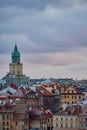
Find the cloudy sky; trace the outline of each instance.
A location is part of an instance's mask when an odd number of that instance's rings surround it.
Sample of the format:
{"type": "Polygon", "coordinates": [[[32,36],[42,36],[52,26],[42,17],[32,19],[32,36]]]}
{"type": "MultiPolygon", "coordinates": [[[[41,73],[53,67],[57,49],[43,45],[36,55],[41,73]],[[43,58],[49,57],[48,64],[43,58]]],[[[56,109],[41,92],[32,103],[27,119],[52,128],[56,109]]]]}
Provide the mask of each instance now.
{"type": "Polygon", "coordinates": [[[21,53],[21,61],[23,64],[23,72],[31,78],[40,78],[44,77],[48,78],[50,77],[57,78],[61,77],[62,78],[71,78],[71,77],[75,79],[87,79],[87,0],[1,0],[0,3],[0,78],[4,76],[8,71],[9,73],[9,64],[11,61],[11,52],[13,51],[16,41],[19,50],[21,53]]]}

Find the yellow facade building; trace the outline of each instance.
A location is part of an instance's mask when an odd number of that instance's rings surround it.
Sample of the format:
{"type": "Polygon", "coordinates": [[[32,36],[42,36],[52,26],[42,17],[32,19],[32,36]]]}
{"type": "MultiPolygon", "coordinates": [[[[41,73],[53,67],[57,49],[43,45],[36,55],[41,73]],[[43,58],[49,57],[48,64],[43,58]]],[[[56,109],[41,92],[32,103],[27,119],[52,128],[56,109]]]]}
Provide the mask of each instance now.
{"type": "Polygon", "coordinates": [[[79,105],[68,105],[67,107],[61,110],[54,115],[53,116],[53,128],[55,129],[59,128],[57,129],[65,129],[63,128],[67,129],[65,128],[70,129],[74,129],[72,128],[78,129],[80,125],[79,120],[79,113],[83,113],[82,112],[83,107],[79,105]]]}
{"type": "Polygon", "coordinates": [[[67,86],[63,86],[62,88],[61,86],[60,100],[60,106],[63,107],[63,104],[77,104],[75,103],[79,102],[83,101],[83,94],[80,90],[80,89],[72,87],[67,86]]]}
{"type": "Polygon", "coordinates": [[[79,121],[78,116],[74,116],[64,115],[55,115],[53,118],[53,128],[78,128],[79,126],[79,124],[78,119],[79,121]]]}

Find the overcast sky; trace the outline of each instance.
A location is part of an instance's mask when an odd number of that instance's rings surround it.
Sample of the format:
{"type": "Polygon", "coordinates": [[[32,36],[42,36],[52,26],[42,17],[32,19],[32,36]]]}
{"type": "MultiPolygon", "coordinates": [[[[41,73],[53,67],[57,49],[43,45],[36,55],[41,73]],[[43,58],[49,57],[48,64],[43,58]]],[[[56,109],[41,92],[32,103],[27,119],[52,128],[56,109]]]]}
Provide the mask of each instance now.
{"type": "Polygon", "coordinates": [[[0,78],[2,78],[8,71],[9,73],[9,63],[11,63],[11,52],[13,51],[16,41],[19,50],[21,54],[21,61],[23,64],[23,72],[31,78],[40,78],[44,77],[48,78],[52,77],[55,78],[59,78],[59,77],[63,78],[86,79],[87,79],[87,0],[1,0],[0,3],[0,78]]]}

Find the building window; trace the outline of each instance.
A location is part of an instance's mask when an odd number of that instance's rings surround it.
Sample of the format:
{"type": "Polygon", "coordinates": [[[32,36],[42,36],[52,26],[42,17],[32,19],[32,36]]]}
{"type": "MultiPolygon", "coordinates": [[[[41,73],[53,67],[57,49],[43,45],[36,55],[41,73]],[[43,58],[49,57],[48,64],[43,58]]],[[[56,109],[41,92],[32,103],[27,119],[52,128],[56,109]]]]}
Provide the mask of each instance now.
{"type": "Polygon", "coordinates": [[[71,118],[71,122],[73,119],[74,118],[71,118]]]}
{"type": "Polygon", "coordinates": [[[85,124],[85,128],[87,128],[87,124],[85,124]]]}
{"type": "Polygon", "coordinates": [[[81,96],[79,96],[79,99],[81,99],[81,96]]]}
{"type": "Polygon", "coordinates": [[[3,122],[3,127],[5,124],[5,122],[3,122]]]}
{"type": "Polygon", "coordinates": [[[67,122],[65,126],[68,127],[68,126],[67,122]]]}
{"type": "Polygon", "coordinates": [[[51,119],[51,122],[53,122],[53,119],[51,119]]]}
{"type": "Polygon", "coordinates": [[[76,121],[78,121],[78,118],[76,118],[76,121]]]}
{"type": "Polygon", "coordinates": [[[60,125],[61,129],[63,126],[62,122],[60,125]]]}
{"type": "Polygon", "coordinates": [[[58,123],[56,123],[56,127],[58,127],[58,123]]]}
{"type": "Polygon", "coordinates": [[[71,129],[73,126],[72,122],[70,125],[71,129]]]}
{"type": "Polygon", "coordinates": [[[49,118],[48,121],[49,122],[50,122],[49,118]]]}
{"type": "Polygon", "coordinates": [[[58,121],[58,118],[56,118],[56,121],[58,121]]]}
{"type": "Polygon", "coordinates": [[[66,121],[68,121],[68,118],[66,118],[66,121]]]}
{"type": "Polygon", "coordinates": [[[87,118],[85,118],[85,121],[87,121],[87,118]]]}
{"type": "Polygon", "coordinates": [[[5,119],[5,115],[3,115],[3,121],[5,119]]]}
{"type": "Polygon", "coordinates": [[[44,129],[45,130],[46,130],[45,126],[44,129]]]}
{"type": "Polygon", "coordinates": [[[61,118],[61,122],[63,119],[64,118],[61,118]]]}
{"type": "Polygon", "coordinates": [[[76,122],[76,127],[77,129],[78,125],[76,122]]]}
{"type": "Polygon", "coordinates": [[[17,120],[15,123],[16,127],[17,125],[17,120]]]}
{"type": "Polygon", "coordinates": [[[80,118],[80,122],[81,121],[84,119],[80,118]]]}
{"type": "Polygon", "coordinates": [[[7,119],[9,119],[9,116],[7,114],[7,119]]]}
{"type": "Polygon", "coordinates": [[[9,122],[7,122],[7,127],[9,124],[9,122]]]}

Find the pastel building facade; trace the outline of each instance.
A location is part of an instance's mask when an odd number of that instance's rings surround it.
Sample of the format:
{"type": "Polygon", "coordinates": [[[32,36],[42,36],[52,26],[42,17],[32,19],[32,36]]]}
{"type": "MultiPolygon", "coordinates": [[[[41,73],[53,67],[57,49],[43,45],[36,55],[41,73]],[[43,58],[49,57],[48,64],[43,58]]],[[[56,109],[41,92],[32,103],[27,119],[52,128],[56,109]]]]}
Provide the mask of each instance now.
{"type": "Polygon", "coordinates": [[[55,115],[53,118],[53,127],[56,128],[78,128],[79,126],[79,121],[78,123],[79,120],[78,116],[71,116],[65,115],[67,116],[63,115],[65,116],[61,115],[63,116],[55,115]]]}
{"type": "Polygon", "coordinates": [[[63,104],[77,104],[80,100],[80,102],[83,101],[83,94],[80,89],[74,88],[75,87],[66,86],[61,88],[60,99],[60,106],[63,107],[63,104]]]}

